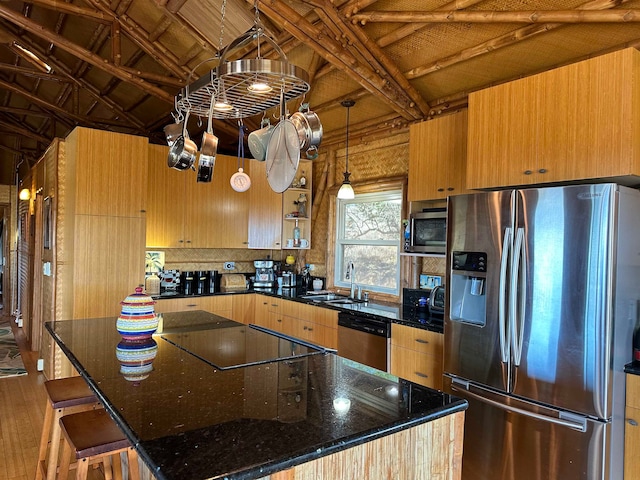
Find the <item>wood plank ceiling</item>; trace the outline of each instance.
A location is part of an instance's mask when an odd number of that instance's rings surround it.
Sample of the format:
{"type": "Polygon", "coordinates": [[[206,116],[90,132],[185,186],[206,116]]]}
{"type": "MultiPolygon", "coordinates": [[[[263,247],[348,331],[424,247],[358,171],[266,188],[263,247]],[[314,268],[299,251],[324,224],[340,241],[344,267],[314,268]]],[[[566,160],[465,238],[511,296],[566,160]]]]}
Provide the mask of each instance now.
{"type": "MultiPolygon", "coordinates": [[[[0,183],[15,183],[16,173],[35,163],[54,137],[64,138],[76,125],[146,136],[154,143],[164,143],[163,127],[170,122],[176,93],[215,66],[217,52],[254,25],[256,4],[260,20],[292,63],[310,72],[311,88],[304,99],[321,119],[325,131],[323,145],[343,140],[346,116],[340,101],[350,98],[358,101],[350,113],[353,136],[388,135],[390,131],[465,106],[469,92],[622,48],[640,46],[640,0],[250,0],[35,0],[28,2],[9,0],[0,2],[0,183]]],[[[237,145],[237,121],[214,121],[222,152],[235,155],[237,145]]],[[[188,127],[196,143],[206,124],[206,119],[192,118],[188,127]]],[[[255,44],[237,51],[234,58],[255,58],[255,44]]],[[[244,119],[250,131],[259,127],[260,117],[244,119]]],[[[266,44],[260,53],[267,58],[279,58],[266,44]]]]}

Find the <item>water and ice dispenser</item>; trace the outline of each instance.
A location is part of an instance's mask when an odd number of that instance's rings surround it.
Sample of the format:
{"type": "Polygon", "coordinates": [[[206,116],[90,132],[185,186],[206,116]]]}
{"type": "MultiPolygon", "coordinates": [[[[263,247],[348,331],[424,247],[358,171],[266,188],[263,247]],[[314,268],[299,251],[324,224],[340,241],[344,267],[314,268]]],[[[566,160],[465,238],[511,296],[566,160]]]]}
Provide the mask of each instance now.
{"type": "Polygon", "coordinates": [[[450,320],[484,326],[486,322],[486,285],[487,255],[483,252],[453,252],[452,257],[450,287],[450,320]]]}

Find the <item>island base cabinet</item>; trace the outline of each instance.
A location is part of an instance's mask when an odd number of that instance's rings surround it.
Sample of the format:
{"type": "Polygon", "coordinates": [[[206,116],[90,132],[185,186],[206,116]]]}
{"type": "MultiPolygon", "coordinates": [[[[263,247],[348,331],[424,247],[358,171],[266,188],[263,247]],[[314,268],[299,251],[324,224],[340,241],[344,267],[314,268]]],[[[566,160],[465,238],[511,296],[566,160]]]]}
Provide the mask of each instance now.
{"type": "MultiPolygon", "coordinates": [[[[378,439],[301,464],[289,469],[260,478],[256,480],[395,480],[401,479],[422,480],[438,479],[449,480],[461,480],[464,426],[465,412],[454,413],[378,439]]],[[[154,480],[155,478],[143,462],[140,462],[141,480],[154,480]]]]}

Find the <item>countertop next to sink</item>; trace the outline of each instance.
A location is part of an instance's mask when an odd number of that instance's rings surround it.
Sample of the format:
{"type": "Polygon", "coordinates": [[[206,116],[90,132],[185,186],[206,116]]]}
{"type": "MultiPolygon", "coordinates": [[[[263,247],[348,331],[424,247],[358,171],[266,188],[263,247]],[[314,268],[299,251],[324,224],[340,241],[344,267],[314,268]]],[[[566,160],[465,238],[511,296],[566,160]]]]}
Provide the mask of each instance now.
{"type": "MultiPolygon", "coordinates": [[[[416,468],[429,470],[429,462],[447,462],[442,468],[455,468],[460,459],[448,456],[455,450],[453,441],[461,450],[462,422],[455,435],[441,422],[459,422],[468,402],[322,351],[310,352],[287,339],[202,311],[163,313],[163,325],[146,345],[153,369],[140,375],[125,369],[117,356],[124,347],[116,328],[116,318],[84,319],[47,323],[45,327],[135,446],[147,466],[159,480],[204,478],[238,480],[261,479],[275,472],[291,469],[319,468],[316,463],[339,462],[351,478],[364,478],[353,461],[353,449],[376,449],[375,445],[391,445],[390,456],[401,454],[410,462],[428,462],[416,468]],[[421,442],[430,442],[431,447],[410,448],[406,435],[424,435],[416,432],[430,432],[421,442]],[[437,455],[425,455],[425,448],[432,448],[437,455]],[[222,361],[227,368],[215,368],[222,361]],[[440,427],[448,433],[442,438],[440,427]],[[373,442],[384,437],[383,444],[373,442]]],[[[385,462],[387,456],[379,452],[371,462],[385,462]]],[[[375,473],[367,478],[379,478],[375,473]]]]}
{"type": "MultiPolygon", "coordinates": [[[[351,304],[340,304],[340,305],[315,302],[313,300],[301,297],[315,293],[311,290],[307,290],[302,288],[280,288],[278,289],[256,289],[228,292],[219,292],[212,295],[233,295],[255,293],[301,302],[335,310],[351,312],[361,315],[387,319],[392,322],[439,333],[443,333],[443,327],[441,321],[432,321],[429,319],[422,323],[410,318],[407,313],[407,309],[400,303],[385,302],[379,301],[358,302],[351,304]]],[[[193,295],[187,296],[172,292],[170,293],[152,297],[160,301],[166,298],[181,298],[198,297],[193,295]]]]}

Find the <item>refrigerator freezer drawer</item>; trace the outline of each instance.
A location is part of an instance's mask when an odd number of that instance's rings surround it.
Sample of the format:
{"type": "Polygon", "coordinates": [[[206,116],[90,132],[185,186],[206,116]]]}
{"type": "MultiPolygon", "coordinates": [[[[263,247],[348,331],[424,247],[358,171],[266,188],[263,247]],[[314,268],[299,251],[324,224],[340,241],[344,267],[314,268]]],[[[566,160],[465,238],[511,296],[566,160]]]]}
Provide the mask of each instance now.
{"type": "Polygon", "coordinates": [[[539,480],[558,479],[587,480],[622,479],[609,471],[611,458],[608,457],[611,425],[605,421],[600,421],[518,400],[471,385],[468,390],[462,385],[455,387],[450,377],[445,377],[445,390],[467,400],[470,404],[466,414],[462,480],[539,480]]]}

